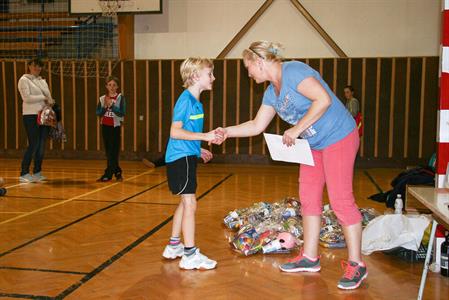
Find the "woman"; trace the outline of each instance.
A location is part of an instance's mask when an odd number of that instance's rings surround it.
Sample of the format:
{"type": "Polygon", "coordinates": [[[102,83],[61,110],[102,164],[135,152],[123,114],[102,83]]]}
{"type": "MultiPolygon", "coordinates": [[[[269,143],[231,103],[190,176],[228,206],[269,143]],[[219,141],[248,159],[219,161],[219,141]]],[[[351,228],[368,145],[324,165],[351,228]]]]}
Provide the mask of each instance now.
{"type": "Polygon", "coordinates": [[[47,83],[40,75],[44,63],[40,59],[36,58],[31,60],[27,64],[29,73],[23,75],[18,82],[18,89],[23,100],[22,110],[24,126],[27,134],[28,142],[28,147],[24,155],[21,165],[21,173],[18,181],[26,183],[43,181],[47,179],[42,175],[41,170],[42,163],[44,156],[46,140],[49,133],[50,127],[38,125],[37,120],[38,114],[46,104],[53,105],[54,101],[51,96],[47,83]],[[30,174],[30,163],[34,156],[34,164],[33,175],[30,174]]]}
{"type": "Polygon", "coordinates": [[[224,137],[245,137],[258,135],[263,132],[277,113],[285,121],[293,126],[283,133],[283,143],[289,146],[293,145],[296,138],[300,137],[309,141],[316,166],[300,165],[299,191],[302,210],[304,233],[304,247],[298,256],[279,268],[285,272],[316,272],[320,270],[320,259],[318,255],[318,246],[321,220],[323,187],[326,183],[332,208],[343,228],[348,248],[348,261],[344,263],[345,273],[338,283],[340,289],[356,289],[367,276],[367,269],[361,258],[361,215],[355,203],[352,187],[354,162],[359,145],[359,138],[353,118],[317,72],[304,63],[294,61],[282,63],[279,44],[265,41],[259,41],[253,43],[243,51],[244,64],[250,75],[258,84],[269,80],[270,84],[264,93],[262,105],[254,119],[239,125],[216,129],[224,137]]]}

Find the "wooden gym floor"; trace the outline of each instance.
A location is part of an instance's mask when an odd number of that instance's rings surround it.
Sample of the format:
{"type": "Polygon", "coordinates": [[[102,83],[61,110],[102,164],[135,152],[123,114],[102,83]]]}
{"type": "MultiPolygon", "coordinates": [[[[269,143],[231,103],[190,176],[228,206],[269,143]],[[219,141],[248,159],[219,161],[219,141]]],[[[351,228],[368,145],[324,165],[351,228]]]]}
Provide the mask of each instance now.
{"type": "MultiPolygon", "coordinates": [[[[210,271],[182,271],[178,269],[178,261],[163,261],[161,254],[171,230],[171,217],[179,199],[169,193],[165,177],[165,168],[149,169],[139,162],[122,162],[125,182],[100,183],[94,182],[102,173],[105,161],[48,160],[44,162],[44,173],[49,179],[48,183],[18,184],[20,161],[0,159],[0,176],[5,178],[9,193],[0,199],[0,299],[9,299],[200,299],[413,299],[417,296],[422,264],[410,264],[377,252],[365,258],[369,272],[368,280],[360,289],[353,291],[339,291],[335,283],[341,275],[340,262],[345,256],[345,250],[321,249],[323,271],[317,274],[281,274],[276,267],[293,255],[259,255],[243,257],[232,251],[227,242],[228,232],[222,224],[223,216],[235,208],[248,206],[257,201],[275,201],[287,196],[297,196],[297,167],[288,166],[230,165],[209,164],[199,166],[198,177],[197,245],[209,256],[218,261],[218,269],[210,271]]],[[[366,199],[380,189],[387,190],[390,180],[400,171],[393,169],[356,170],[354,189],[360,207],[374,207],[383,213],[384,205],[366,199]]],[[[425,299],[449,299],[449,279],[430,273],[425,292],[425,299]]]]}

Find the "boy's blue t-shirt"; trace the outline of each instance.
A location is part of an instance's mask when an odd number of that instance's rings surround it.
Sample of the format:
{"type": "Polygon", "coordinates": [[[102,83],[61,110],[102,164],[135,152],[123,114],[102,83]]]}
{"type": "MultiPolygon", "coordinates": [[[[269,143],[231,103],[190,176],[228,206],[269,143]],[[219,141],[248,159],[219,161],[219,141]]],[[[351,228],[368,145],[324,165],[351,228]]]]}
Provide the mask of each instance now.
{"type": "MultiPolygon", "coordinates": [[[[204,114],[202,102],[198,101],[187,89],[182,92],[177,101],[174,108],[172,122],[181,121],[183,124],[182,129],[193,132],[202,132],[203,130],[204,114]]],[[[167,163],[172,162],[180,158],[193,155],[200,157],[201,153],[201,141],[197,140],[184,140],[174,139],[170,137],[169,140],[166,151],[165,160],[167,163]]]]}
{"type": "Polygon", "coordinates": [[[276,96],[274,87],[271,83],[266,90],[263,97],[263,104],[272,106],[280,117],[289,124],[294,125],[306,114],[312,103],[309,99],[298,92],[297,89],[298,84],[308,77],[312,77],[320,82],[330,96],[332,102],[325,113],[312,125],[302,133],[300,135],[301,138],[307,139],[312,149],[320,150],[341,140],[354,130],[356,126],[354,119],[322,78],[319,73],[306,64],[296,61],[284,62],[282,68],[282,81],[279,96],[276,96]]]}

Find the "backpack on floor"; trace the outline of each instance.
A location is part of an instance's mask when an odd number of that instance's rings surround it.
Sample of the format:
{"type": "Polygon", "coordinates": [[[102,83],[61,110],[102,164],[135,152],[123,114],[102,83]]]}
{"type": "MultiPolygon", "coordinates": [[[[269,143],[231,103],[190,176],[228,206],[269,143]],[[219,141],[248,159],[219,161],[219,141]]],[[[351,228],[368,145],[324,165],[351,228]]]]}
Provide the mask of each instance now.
{"type": "Polygon", "coordinates": [[[386,192],[383,192],[376,194],[370,196],[369,199],[379,202],[384,202],[388,208],[394,208],[395,199],[399,193],[403,199],[405,199],[406,185],[434,185],[435,172],[430,167],[426,166],[427,167],[419,167],[402,172],[396,177],[392,180],[391,185],[393,189],[386,192]]]}

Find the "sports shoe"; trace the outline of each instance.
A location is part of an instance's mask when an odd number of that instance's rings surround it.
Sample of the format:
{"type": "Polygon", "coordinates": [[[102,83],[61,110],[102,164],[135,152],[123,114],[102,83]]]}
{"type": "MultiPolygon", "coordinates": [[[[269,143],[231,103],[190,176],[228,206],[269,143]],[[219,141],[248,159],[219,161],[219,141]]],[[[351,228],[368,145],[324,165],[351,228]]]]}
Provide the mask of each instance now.
{"type": "Polygon", "coordinates": [[[121,182],[122,180],[123,182],[123,178],[122,173],[121,171],[115,173],[116,180],[121,182]]]}
{"type": "Polygon", "coordinates": [[[357,288],[361,285],[362,281],[366,279],[368,274],[366,266],[363,264],[361,265],[356,262],[348,261],[341,261],[341,265],[345,272],[343,276],[338,283],[338,288],[348,290],[357,288]]]}
{"type": "Polygon", "coordinates": [[[34,182],[34,177],[30,174],[28,173],[19,177],[19,182],[24,183],[30,183],[34,182]]]}
{"type": "Polygon", "coordinates": [[[179,268],[188,270],[197,269],[213,269],[216,267],[217,263],[216,261],[212,260],[205,256],[206,255],[201,254],[199,249],[196,249],[195,253],[189,256],[183,255],[179,264],[179,268]]]}
{"type": "Polygon", "coordinates": [[[46,181],[47,179],[46,177],[41,174],[41,172],[40,172],[33,174],[34,183],[35,182],[39,182],[46,181]]]}
{"type": "Polygon", "coordinates": [[[182,257],[184,253],[184,246],[181,242],[179,245],[175,246],[173,246],[167,245],[164,250],[162,256],[167,259],[175,259],[179,257],[182,257]]]}
{"type": "Polygon", "coordinates": [[[291,272],[289,273],[298,272],[317,272],[321,269],[319,256],[314,260],[311,259],[305,256],[304,255],[302,250],[299,255],[296,257],[288,261],[288,263],[279,266],[280,270],[284,272],[291,272]]]}
{"type": "Polygon", "coordinates": [[[112,180],[112,176],[108,176],[106,174],[102,175],[99,179],[95,180],[98,182],[107,182],[112,180]]]}
{"type": "Polygon", "coordinates": [[[143,157],[142,162],[143,164],[149,168],[155,168],[155,164],[152,162],[144,158],[143,157]]]}

